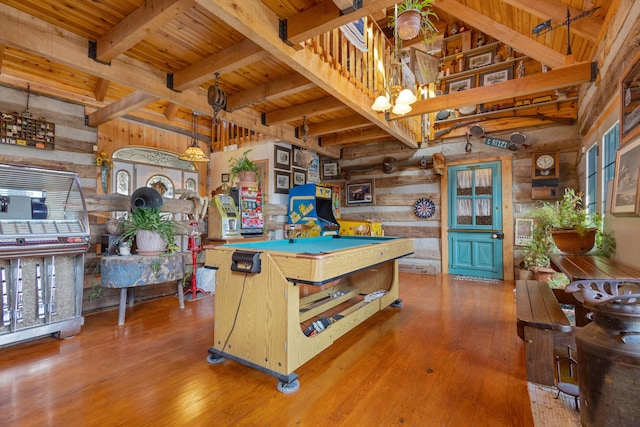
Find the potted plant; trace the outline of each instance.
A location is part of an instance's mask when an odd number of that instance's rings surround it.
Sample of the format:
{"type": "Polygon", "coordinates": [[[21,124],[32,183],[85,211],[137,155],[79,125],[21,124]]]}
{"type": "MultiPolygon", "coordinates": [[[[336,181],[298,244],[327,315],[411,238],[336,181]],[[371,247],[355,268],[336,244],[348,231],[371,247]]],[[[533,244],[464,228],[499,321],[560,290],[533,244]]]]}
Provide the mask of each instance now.
{"type": "Polygon", "coordinates": [[[398,37],[403,40],[410,40],[414,38],[421,32],[426,42],[431,40],[438,31],[431,19],[433,17],[438,19],[437,14],[431,9],[435,0],[406,0],[397,5],[397,20],[393,18],[389,25],[397,28],[398,37]]]}
{"type": "Polygon", "coordinates": [[[248,153],[253,150],[249,149],[244,152],[240,157],[236,158],[229,158],[230,167],[229,171],[230,173],[231,179],[237,177],[240,182],[256,183],[257,179],[257,166],[255,162],[248,158],[248,153]]]}
{"type": "Polygon", "coordinates": [[[135,238],[137,246],[137,253],[141,255],[157,255],[165,252],[168,243],[173,241],[176,235],[185,233],[185,229],[181,223],[172,219],[170,214],[162,214],[159,207],[139,207],[134,210],[122,221],[120,241],[131,241],[135,238]]]}
{"type": "MultiPolygon", "coordinates": [[[[532,241],[527,245],[523,251],[523,258],[520,264],[521,270],[531,272],[536,280],[546,281],[554,271],[550,267],[550,260],[548,255],[553,252],[554,246],[551,237],[540,229],[537,230],[534,228],[532,241]]],[[[528,279],[529,274],[525,274],[520,279],[528,279]]]]}
{"type": "Polygon", "coordinates": [[[551,235],[556,247],[564,253],[583,254],[589,252],[594,246],[596,235],[602,232],[602,215],[588,212],[584,207],[582,201],[582,193],[576,193],[572,188],[566,188],[561,200],[554,202],[546,202],[532,213],[537,225],[542,231],[551,235]]]}

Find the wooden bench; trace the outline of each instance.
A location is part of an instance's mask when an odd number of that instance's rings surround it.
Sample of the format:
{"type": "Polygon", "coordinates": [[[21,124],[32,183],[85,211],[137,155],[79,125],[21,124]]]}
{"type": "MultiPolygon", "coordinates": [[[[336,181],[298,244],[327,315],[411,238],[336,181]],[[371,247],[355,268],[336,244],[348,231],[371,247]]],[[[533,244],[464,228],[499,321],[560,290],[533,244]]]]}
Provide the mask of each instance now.
{"type": "Polygon", "coordinates": [[[518,336],[525,342],[525,349],[527,380],[531,382],[549,386],[554,386],[554,349],[573,342],[574,338],[572,326],[563,311],[551,288],[544,282],[529,280],[517,280],[516,285],[517,325],[518,336]]]}

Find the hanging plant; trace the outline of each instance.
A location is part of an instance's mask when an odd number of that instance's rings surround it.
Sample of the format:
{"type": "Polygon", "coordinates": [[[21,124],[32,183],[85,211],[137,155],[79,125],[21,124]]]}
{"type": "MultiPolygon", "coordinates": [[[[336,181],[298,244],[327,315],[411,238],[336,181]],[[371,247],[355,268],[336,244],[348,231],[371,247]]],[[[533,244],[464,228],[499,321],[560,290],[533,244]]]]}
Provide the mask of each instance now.
{"type": "Polygon", "coordinates": [[[403,40],[410,40],[414,38],[421,32],[425,42],[433,41],[438,31],[435,25],[432,21],[432,18],[439,19],[437,14],[432,9],[435,0],[406,0],[397,5],[397,22],[394,16],[388,25],[395,29],[397,25],[398,37],[403,40]]]}

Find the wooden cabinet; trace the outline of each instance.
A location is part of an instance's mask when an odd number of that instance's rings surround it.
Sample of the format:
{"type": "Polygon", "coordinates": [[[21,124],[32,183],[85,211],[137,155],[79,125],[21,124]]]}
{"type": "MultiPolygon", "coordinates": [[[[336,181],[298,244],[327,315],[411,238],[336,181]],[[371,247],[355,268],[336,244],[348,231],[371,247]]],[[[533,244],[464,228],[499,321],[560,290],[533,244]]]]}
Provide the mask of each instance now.
{"type": "Polygon", "coordinates": [[[0,122],[0,143],[19,145],[45,149],[54,149],[55,129],[55,124],[47,121],[32,118],[27,115],[1,113],[2,118],[0,122]]]}

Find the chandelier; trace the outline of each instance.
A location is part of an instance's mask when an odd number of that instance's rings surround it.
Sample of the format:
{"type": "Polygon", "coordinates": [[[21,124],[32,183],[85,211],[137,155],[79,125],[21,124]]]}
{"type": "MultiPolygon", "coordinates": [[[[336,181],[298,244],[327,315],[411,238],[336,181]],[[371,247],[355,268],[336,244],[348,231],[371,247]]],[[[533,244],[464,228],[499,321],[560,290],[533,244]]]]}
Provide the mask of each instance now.
{"type": "Polygon", "coordinates": [[[192,162],[209,162],[210,160],[198,146],[197,137],[197,118],[200,113],[193,111],[192,119],[193,129],[193,137],[191,145],[187,149],[183,154],[178,157],[181,160],[192,162]]]}
{"type": "MultiPolygon", "coordinates": [[[[411,104],[415,103],[417,99],[416,95],[408,88],[404,87],[403,82],[402,64],[398,58],[399,38],[397,24],[394,28],[394,50],[393,61],[390,65],[389,70],[389,79],[387,85],[385,86],[384,93],[377,97],[371,107],[375,111],[382,112],[391,109],[391,112],[397,115],[403,115],[409,113],[412,109],[411,104]]],[[[395,7],[395,18],[397,23],[397,4],[395,7]]]]}

